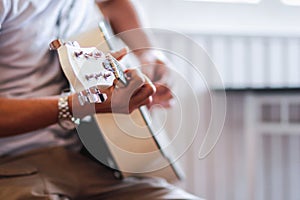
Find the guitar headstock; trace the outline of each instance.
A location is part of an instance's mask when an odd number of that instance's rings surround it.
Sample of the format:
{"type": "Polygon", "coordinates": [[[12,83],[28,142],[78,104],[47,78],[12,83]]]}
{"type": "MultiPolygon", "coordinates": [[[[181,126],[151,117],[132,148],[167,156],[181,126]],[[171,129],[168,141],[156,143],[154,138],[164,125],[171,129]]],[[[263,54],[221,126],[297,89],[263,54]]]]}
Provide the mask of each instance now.
{"type": "Polygon", "coordinates": [[[102,89],[113,85],[114,80],[117,79],[126,86],[127,83],[126,78],[123,72],[123,70],[120,64],[114,57],[109,54],[105,54],[96,48],[95,47],[87,48],[81,48],[77,42],[71,42],[63,43],[58,40],[54,40],[50,45],[51,50],[58,50],[59,57],[62,68],[66,76],[70,82],[74,89],[78,94],[79,101],[82,106],[86,103],[100,103],[104,102],[107,98],[106,94],[102,93],[101,90],[102,89]]]}

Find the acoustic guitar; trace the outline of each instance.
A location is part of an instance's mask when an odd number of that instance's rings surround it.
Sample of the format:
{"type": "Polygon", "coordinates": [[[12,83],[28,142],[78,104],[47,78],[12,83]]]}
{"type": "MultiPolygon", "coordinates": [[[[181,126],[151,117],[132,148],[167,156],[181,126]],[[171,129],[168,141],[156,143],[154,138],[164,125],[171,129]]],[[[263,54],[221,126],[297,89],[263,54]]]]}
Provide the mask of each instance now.
{"type": "MultiPolygon", "coordinates": [[[[164,178],[169,181],[176,181],[182,178],[183,174],[178,164],[171,161],[170,141],[166,132],[162,129],[154,132],[153,126],[155,126],[146,107],[143,106],[135,110],[130,114],[118,114],[114,113],[94,114],[84,119],[77,129],[78,134],[86,149],[99,161],[112,169],[116,178],[121,178],[131,176],[156,176],[164,178]],[[163,149],[168,146],[168,153],[163,149]]],[[[123,73],[124,66],[107,53],[113,49],[113,45],[110,42],[110,38],[114,36],[109,25],[106,21],[102,21],[97,28],[92,29],[70,40],[77,42],[61,42],[58,40],[53,41],[50,46],[57,50],[61,66],[66,77],[77,94],[81,104],[90,103],[100,103],[105,101],[106,96],[101,91],[101,87],[107,87],[112,85],[114,80],[118,79],[125,85],[128,83],[123,73]]]]}

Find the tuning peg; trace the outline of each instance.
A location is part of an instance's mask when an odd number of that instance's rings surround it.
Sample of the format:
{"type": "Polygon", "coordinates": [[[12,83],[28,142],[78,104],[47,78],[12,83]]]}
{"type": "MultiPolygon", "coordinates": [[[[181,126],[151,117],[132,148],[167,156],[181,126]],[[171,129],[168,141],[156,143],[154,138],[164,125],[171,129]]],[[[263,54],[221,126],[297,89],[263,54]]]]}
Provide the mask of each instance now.
{"type": "Polygon", "coordinates": [[[86,74],[85,77],[86,80],[89,81],[91,81],[89,80],[95,78],[95,75],[93,74],[86,74]]]}
{"type": "Polygon", "coordinates": [[[68,45],[72,46],[77,47],[79,48],[80,46],[78,42],[76,41],[71,41],[65,42],[60,39],[55,39],[57,40],[53,40],[49,45],[50,50],[57,50],[60,46],[64,45],[68,45]]]}
{"type": "Polygon", "coordinates": [[[76,41],[70,41],[66,42],[66,44],[74,47],[80,48],[80,46],[78,42],[76,41]]]}
{"type": "Polygon", "coordinates": [[[101,93],[101,91],[97,88],[95,88],[96,93],[99,97],[100,101],[99,103],[101,103],[107,100],[107,95],[105,93],[101,93]]]}
{"type": "Polygon", "coordinates": [[[87,94],[86,97],[87,95],[87,99],[89,103],[98,103],[100,100],[98,95],[93,93],[88,89],[86,90],[87,94]]]}
{"type": "Polygon", "coordinates": [[[104,68],[105,69],[109,71],[113,72],[113,70],[108,60],[104,60],[102,63],[102,64],[104,68]]]}
{"type": "Polygon", "coordinates": [[[63,42],[59,39],[55,39],[57,40],[53,40],[49,45],[50,50],[57,50],[62,44],[63,46],[63,42]]]}
{"type": "Polygon", "coordinates": [[[85,97],[81,91],[78,95],[78,100],[81,106],[83,106],[88,100],[86,96],[85,97]]]}
{"type": "Polygon", "coordinates": [[[108,97],[107,96],[106,94],[101,92],[98,88],[94,87],[95,88],[87,89],[85,91],[86,94],[82,93],[84,92],[79,92],[78,96],[78,100],[81,106],[82,106],[86,103],[102,103],[106,101],[108,97]]]}

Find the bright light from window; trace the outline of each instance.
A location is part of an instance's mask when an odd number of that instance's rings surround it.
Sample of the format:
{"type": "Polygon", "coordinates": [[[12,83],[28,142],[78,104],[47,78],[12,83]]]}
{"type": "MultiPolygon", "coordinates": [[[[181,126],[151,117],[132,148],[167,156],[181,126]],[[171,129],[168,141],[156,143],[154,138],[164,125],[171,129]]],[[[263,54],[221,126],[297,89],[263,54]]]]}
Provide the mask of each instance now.
{"type": "MultiPolygon", "coordinates": [[[[202,2],[209,2],[214,3],[216,2],[219,3],[217,2],[222,3],[241,3],[252,4],[256,4],[260,2],[260,0],[185,0],[187,1],[202,2]]],[[[300,1],[300,0],[283,0],[286,1],[300,1]]]]}
{"type": "Polygon", "coordinates": [[[300,6],[300,0],[280,0],[285,4],[295,6],[300,6]]]}

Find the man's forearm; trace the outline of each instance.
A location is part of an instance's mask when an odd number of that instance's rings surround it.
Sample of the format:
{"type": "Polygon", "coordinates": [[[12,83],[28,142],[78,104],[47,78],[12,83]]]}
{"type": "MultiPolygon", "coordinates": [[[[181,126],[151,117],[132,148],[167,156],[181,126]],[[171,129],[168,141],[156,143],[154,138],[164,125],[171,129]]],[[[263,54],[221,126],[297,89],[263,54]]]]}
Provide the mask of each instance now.
{"type": "Polygon", "coordinates": [[[0,119],[0,137],[11,136],[35,130],[46,127],[52,124],[57,123],[58,117],[58,107],[57,105],[58,99],[57,95],[56,97],[43,98],[35,99],[12,99],[0,98],[0,114],[1,112],[0,119]]]}
{"type": "MultiPolygon", "coordinates": [[[[21,134],[40,129],[59,122],[58,116],[59,114],[58,104],[59,96],[52,96],[50,97],[36,98],[24,99],[4,98],[0,98],[0,138],[10,136],[21,134]]],[[[71,114],[74,115],[75,110],[75,118],[82,118],[90,114],[95,112],[95,104],[86,104],[82,107],[79,102],[76,94],[71,94],[68,99],[68,104],[71,114]]],[[[110,105],[97,104],[96,108],[100,110],[108,110],[110,105]]]]}
{"type": "Polygon", "coordinates": [[[143,28],[143,25],[139,17],[135,7],[130,0],[109,0],[102,2],[98,3],[99,7],[106,18],[108,18],[116,34],[117,33],[121,33],[119,36],[123,39],[126,44],[133,50],[139,50],[150,47],[151,43],[148,36],[143,28]],[[127,31],[133,29],[135,31],[127,31]]]}

